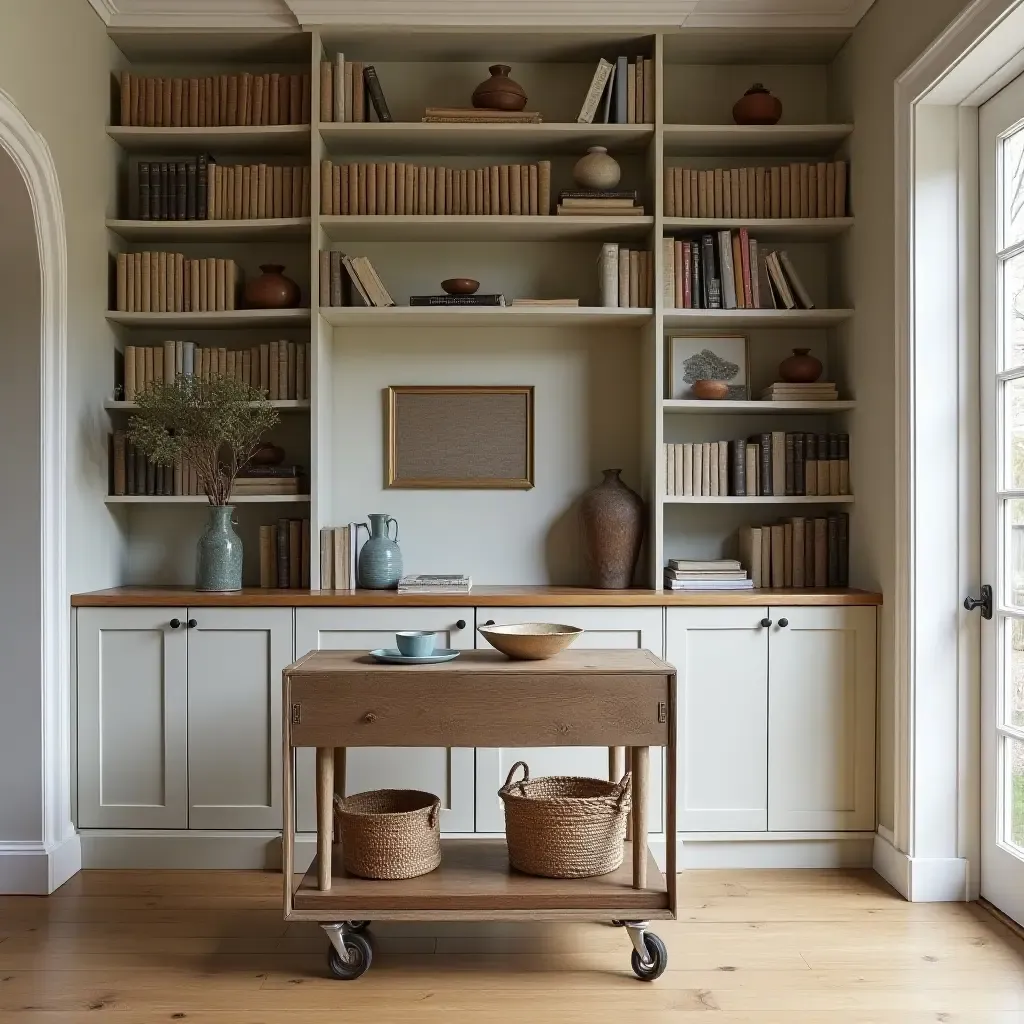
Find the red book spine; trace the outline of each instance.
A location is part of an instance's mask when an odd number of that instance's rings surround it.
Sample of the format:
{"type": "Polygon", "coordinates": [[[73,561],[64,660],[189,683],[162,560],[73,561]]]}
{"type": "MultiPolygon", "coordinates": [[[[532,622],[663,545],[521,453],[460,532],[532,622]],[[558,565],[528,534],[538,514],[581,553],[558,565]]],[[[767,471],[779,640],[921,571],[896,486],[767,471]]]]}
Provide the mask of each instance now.
{"type": "Polygon", "coordinates": [[[745,304],[746,308],[754,308],[752,292],[749,235],[747,229],[741,227],[740,232],[743,286],[745,304]]]}
{"type": "Polygon", "coordinates": [[[691,278],[691,246],[687,243],[682,246],[683,278],[683,304],[684,308],[693,308],[691,278]]]}

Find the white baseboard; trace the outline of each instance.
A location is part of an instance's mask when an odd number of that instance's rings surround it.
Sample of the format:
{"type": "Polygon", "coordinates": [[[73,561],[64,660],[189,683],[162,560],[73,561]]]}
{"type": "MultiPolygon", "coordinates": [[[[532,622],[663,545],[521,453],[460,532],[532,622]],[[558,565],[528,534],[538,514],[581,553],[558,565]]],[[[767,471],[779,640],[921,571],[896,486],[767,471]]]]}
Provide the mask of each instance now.
{"type": "Polygon", "coordinates": [[[879,834],[874,837],[872,864],[874,870],[906,899],[912,902],[962,902],[968,899],[968,861],[963,858],[926,858],[912,857],[898,850],[887,837],[879,834]]]}
{"type": "Polygon", "coordinates": [[[48,895],[78,872],[82,865],[82,853],[78,835],[72,835],[61,843],[50,847],[41,842],[0,842],[0,894],[48,895]]]}
{"type": "MultiPolygon", "coordinates": [[[[143,830],[85,829],[80,832],[82,848],[82,866],[86,868],[217,869],[273,869],[281,867],[280,833],[275,831],[143,830]]],[[[309,842],[309,858],[303,863],[297,848],[296,869],[306,870],[316,844],[309,842]]]]}
{"type": "MultiPolygon", "coordinates": [[[[680,871],[688,869],[777,869],[800,868],[850,868],[871,867],[873,832],[830,833],[681,833],[677,845],[677,866],[680,871]]],[[[665,838],[652,836],[651,848],[660,867],[664,870],[665,838]]]]}

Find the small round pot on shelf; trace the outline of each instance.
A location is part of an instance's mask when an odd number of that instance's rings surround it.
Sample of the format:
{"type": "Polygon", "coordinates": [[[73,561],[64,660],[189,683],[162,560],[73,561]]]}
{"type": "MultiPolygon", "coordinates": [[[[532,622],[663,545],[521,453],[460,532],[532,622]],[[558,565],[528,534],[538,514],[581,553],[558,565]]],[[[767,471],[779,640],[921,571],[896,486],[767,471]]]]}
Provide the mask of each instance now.
{"type": "Polygon", "coordinates": [[[521,85],[510,78],[511,66],[502,64],[489,66],[490,77],[477,86],[471,97],[473,107],[503,111],[521,111],[526,107],[527,95],[521,85]]]}
{"type": "Polygon", "coordinates": [[[793,354],[782,361],[779,367],[779,373],[782,381],[789,383],[813,383],[817,381],[823,371],[823,365],[820,360],[810,354],[810,348],[793,348],[793,354]]]}
{"type": "Polygon", "coordinates": [[[260,265],[261,275],[246,282],[244,290],[245,303],[248,308],[261,309],[284,309],[298,307],[301,292],[297,283],[284,275],[284,266],[273,264],[260,265]]]}
{"type": "Polygon", "coordinates": [[[729,386],[727,382],[718,380],[703,379],[695,381],[692,385],[692,391],[695,397],[701,400],[721,400],[727,397],[729,393],[729,386]]]}
{"type": "Polygon", "coordinates": [[[593,146],[588,148],[587,153],[576,162],[572,171],[575,182],[585,189],[604,190],[612,189],[620,182],[621,172],[620,164],[607,152],[606,146],[593,146]]]}
{"type": "Polygon", "coordinates": [[[755,83],[735,104],[732,111],[734,120],[737,125],[773,125],[778,123],[782,115],[782,103],[762,83],[755,83]]]}
{"type": "Polygon", "coordinates": [[[480,285],[479,281],[469,278],[458,277],[442,280],[441,287],[446,294],[453,295],[472,295],[479,289],[480,285]]]}

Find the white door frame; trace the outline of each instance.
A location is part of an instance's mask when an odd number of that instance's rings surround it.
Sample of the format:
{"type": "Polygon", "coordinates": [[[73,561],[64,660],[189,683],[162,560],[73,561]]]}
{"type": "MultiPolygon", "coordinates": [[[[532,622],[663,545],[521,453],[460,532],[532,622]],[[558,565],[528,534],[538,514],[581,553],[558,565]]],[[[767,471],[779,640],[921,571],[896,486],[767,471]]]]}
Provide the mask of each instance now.
{"type": "Polygon", "coordinates": [[[980,673],[978,617],[962,611],[960,601],[980,585],[978,367],[978,310],[977,107],[1022,70],[1017,40],[1024,39],[1024,0],[975,0],[895,83],[896,482],[895,711],[894,830],[878,829],[874,866],[901,894],[912,900],[961,900],[978,896],[980,828],[980,673]],[[958,452],[954,473],[947,452],[958,452]]]}
{"type": "Polygon", "coordinates": [[[0,145],[17,166],[25,182],[33,210],[41,278],[41,370],[40,375],[41,441],[40,536],[42,576],[40,617],[42,637],[39,664],[41,727],[40,732],[42,835],[32,840],[0,841],[0,892],[49,893],[81,868],[80,844],[71,819],[71,732],[70,629],[65,554],[66,424],[66,343],[67,263],[65,221],[56,167],[45,140],[32,127],[7,93],[0,89],[0,145]]]}

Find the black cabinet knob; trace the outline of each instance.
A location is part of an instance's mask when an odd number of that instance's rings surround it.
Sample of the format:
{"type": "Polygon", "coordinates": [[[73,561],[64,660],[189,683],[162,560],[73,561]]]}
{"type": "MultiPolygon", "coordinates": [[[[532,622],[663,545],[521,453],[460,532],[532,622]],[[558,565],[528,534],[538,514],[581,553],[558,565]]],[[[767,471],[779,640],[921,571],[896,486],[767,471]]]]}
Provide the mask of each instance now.
{"type": "Polygon", "coordinates": [[[459,619],[455,624],[456,628],[460,630],[466,629],[467,622],[463,619],[459,619]]]}
{"type": "Polygon", "coordinates": [[[196,619],[190,618],[187,624],[189,628],[196,628],[198,624],[196,619]]]}
{"type": "Polygon", "coordinates": [[[491,619],[489,619],[483,623],[483,626],[491,626],[495,625],[495,620],[491,619]]]}
{"type": "Polygon", "coordinates": [[[780,618],[778,624],[780,628],[786,628],[789,624],[789,620],[786,618],[780,618]]]}
{"type": "Polygon", "coordinates": [[[174,618],[168,623],[172,629],[178,629],[181,625],[180,619],[174,618]]]}
{"type": "Polygon", "coordinates": [[[760,626],[763,628],[769,628],[772,624],[772,620],[768,618],[762,618],[760,621],[760,626]]]}

